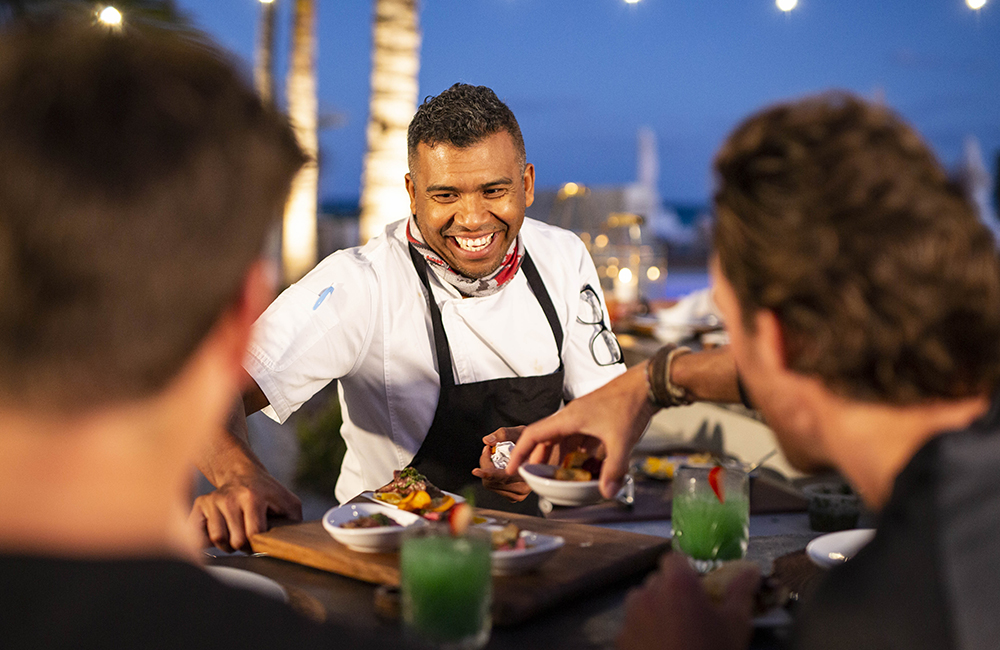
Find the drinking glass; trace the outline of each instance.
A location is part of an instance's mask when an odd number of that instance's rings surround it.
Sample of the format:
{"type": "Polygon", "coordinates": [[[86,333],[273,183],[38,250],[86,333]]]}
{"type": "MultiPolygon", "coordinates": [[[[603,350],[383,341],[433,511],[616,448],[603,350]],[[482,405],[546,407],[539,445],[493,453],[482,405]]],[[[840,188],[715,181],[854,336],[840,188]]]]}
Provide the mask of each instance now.
{"type": "Polygon", "coordinates": [[[745,557],[749,536],[749,479],[745,471],[738,467],[680,466],[673,476],[672,527],[673,549],[686,555],[695,569],[703,573],[719,566],[723,561],[739,559],[745,557]]]}
{"type": "Polygon", "coordinates": [[[447,526],[430,525],[410,528],[404,534],[400,556],[402,610],[404,622],[411,636],[431,647],[447,650],[477,650],[485,646],[490,636],[492,589],[491,564],[491,543],[488,535],[474,527],[462,536],[452,536],[447,526]]]}

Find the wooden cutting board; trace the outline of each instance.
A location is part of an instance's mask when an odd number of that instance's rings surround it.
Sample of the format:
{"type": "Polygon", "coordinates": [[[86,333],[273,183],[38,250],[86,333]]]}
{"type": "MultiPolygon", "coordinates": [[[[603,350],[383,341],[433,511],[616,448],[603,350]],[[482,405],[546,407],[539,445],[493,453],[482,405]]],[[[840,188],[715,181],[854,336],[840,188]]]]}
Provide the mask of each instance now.
{"type": "MultiPolygon", "coordinates": [[[[498,625],[516,624],[571,598],[655,568],[658,557],[669,548],[670,541],[664,538],[495,511],[477,509],[477,513],[498,519],[508,519],[526,530],[563,537],[566,543],[554,556],[533,572],[515,576],[498,576],[494,578],[494,623],[498,625]]],[[[399,585],[399,553],[372,554],[355,552],[335,541],[322,527],[320,521],[278,525],[251,539],[253,551],[372,583],[399,585]]]]}

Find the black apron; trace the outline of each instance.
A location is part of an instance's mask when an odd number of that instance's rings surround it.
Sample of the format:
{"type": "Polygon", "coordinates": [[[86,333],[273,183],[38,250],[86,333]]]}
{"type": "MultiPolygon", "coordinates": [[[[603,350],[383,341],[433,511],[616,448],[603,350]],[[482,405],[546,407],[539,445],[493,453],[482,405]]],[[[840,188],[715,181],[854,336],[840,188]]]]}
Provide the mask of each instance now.
{"type": "Polygon", "coordinates": [[[411,465],[441,489],[460,494],[470,486],[474,491],[476,506],[535,515],[539,514],[537,497],[533,492],[521,503],[512,503],[505,498],[483,487],[482,481],[471,474],[472,469],[477,468],[484,447],[482,438],[499,428],[530,424],[557,411],[563,403],[564,368],[561,356],[563,333],[550,297],[528,253],[523,258],[521,268],[548,321],[555,340],[555,348],[560,361],[558,369],[549,375],[504,378],[463,384],[455,384],[450,348],[438,308],[428,280],[426,260],[410,245],[410,256],[419,277],[427,292],[440,380],[440,396],[431,426],[411,465]]]}

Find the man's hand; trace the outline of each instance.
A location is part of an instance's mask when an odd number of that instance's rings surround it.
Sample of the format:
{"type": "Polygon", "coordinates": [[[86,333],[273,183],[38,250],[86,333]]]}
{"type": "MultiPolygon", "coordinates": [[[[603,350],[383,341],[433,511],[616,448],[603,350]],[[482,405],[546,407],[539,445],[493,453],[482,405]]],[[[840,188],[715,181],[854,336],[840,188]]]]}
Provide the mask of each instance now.
{"type": "Polygon", "coordinates": [[[657,409],[647,398],[646,363],[634,367],[595,391],[572,401],[560,411],[525,428],[518,440],[506,470],[507,475],[514,476],[522,463],[545,463],[556,451],[581,448],[594,450],[602,443],[606,452],[600,479],[601,492],[607,498],[613,498],[620,488],[624,477],[628,470],[629,455],[657,409]]]}
{"type": "Polygon", "coordinates": [[[203,546],[213,545],[224,551],[249,550],[249,540],[252,535],[267,531],[267,515],[280,516],[298,521],[302,519],[301,501],[262,468],[252,475],[235,478],[210,493],[196,498],[189,519],[189,524],[202,539],[203,546]]]}
{"type": "Polygon", "coordinates": [[[761,578],[756,566],[737,575],[729,584],[720,602],[714,602],[707,594],[698,575],[690,566],[687,559],[679,553],[670,552],[663,556],[660,570],[650,576],[642,586],[631,591],[626,599],[624,624],[617,642],[619,650],[667,648],[683,648],[687,650],[731,650],[747,648],[752,634],[752,611],[753,597],[761,578]]]}
{"type": "Polygon", "coordinates": [[[472,470],[473,475],[482,479],[484,487],[491,490],[513,502],[519,502],[525,499],[531,492],[530,487],[517,475],[509,475],[504,470],[496,468],[492,461],[491,447],[500,441],[517,441],[524,427],[501,428],[483,439],[484,447],[480,460],[480,467],[472,470]]]}

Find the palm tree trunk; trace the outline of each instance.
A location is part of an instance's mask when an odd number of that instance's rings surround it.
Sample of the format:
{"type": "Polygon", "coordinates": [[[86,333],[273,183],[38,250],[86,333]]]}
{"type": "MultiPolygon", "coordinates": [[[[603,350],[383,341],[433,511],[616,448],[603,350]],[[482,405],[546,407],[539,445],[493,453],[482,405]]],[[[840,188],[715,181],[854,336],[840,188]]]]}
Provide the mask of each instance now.
{"type": "Polygon", "coordinates": [[[417,106],[420,36],[418,25],[418,0],[375,0],[370,110],[367,132],[367,148],[364,164],[360,222],[360,236],[362,243],[381,232],[386,224],[406,216],[409,210],[409,201],[404,185],[404,176],[407,171],[406,130],[417,106]]]}
{"type": "Polygon", "coordinates": [[[315,55],[316,45],[315,34],[316,0],[294,0],[292,53],[287,85],[287,95],[289,119],[302,149],[311,158],[295,177],[285,212],[282,239],[282,253],[285,282],[290,284],[298,280],[315,265],[317,254],[317,235],[316,228],[318,181],[319,176],[317,159],[318,149],[317,121],[318,105],[316,86],[315,55]]]}
{"type": "Polygon", "coordinates": [[[277,0],[262,1],[260,3],[260,30],[256,50],[256,57],[254,73],[255,86],[264,103],[269,105],[275,103],[273,64],[274,34],[275,18],[277,0]]]}

